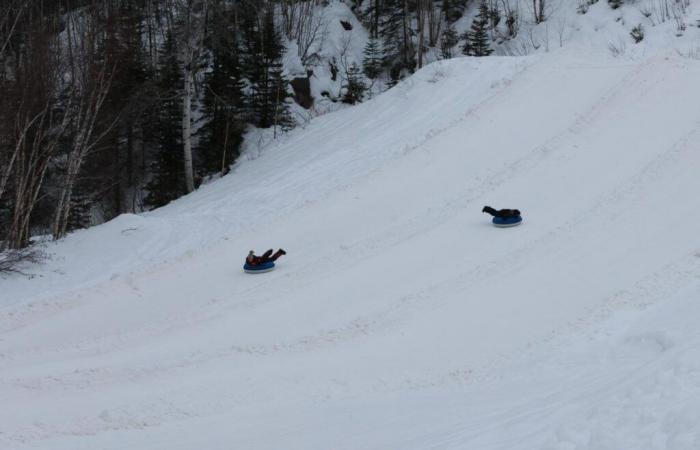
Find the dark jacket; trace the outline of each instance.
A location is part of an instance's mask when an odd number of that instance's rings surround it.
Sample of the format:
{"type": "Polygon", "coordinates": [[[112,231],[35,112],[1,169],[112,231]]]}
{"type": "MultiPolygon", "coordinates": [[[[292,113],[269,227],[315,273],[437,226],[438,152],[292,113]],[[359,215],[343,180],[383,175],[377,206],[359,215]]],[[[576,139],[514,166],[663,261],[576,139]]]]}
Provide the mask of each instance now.
{"type": "Polygon", "coordinates": [[[495,217],[504,218],[508,218],[517,217],[521,215],[520,211],[516,209],[505,209],[497,210],[489,206],[485,206],[481,211],[491,215],[495,217]]]}
{"type": "Polygon", "coordinates": [[[256,266],[263,263],[264,262],[262,257],[253,255],[248,255],[246,259],[246,263],[252,266],[256,266]]]}

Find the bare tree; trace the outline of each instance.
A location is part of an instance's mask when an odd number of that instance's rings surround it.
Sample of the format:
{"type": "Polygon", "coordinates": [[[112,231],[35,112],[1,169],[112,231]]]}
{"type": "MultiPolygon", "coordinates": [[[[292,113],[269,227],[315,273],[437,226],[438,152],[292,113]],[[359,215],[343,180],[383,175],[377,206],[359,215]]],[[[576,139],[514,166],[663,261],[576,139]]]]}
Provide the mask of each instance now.
{"type": "Polygon", "coordinates": [[[44,260],[47,256],[42,252],[34,248],[23,248],[23,249],[0,251],[0,275],[21,274],[19,275],[31,276],[23,271],[23,266],[31,264],[36,264],[44,260]]]}
{"type": "Polygon", "coordinates": [[[282,29],[286,37],[291,41],[296,41],[298,54],[302,64],[306,65],[310,59],[314,57],[318,52],[322,46],[327,32],[325,16],[322,10],[318,8],[319,0],[281,0],[282,29]],[[318,48],[315,52],[310,53],[314,47],[318,48]]]}
{"type": "Polygon", "coordinates": [[[541,43],[537,40],[535,39],[533,30],[531,27],[528,31],[530,43],[531,44],[533,49],[537,50],[541,47],[541,43]]]}
{"type": "Polygon", "coordinates": [[[0,61],[3,61],[4,54],[14,34],[22,16],[28,5],[28,1],[8,1],[4,7],[0,12],[0,61]]]}
{"type": "MultiPolygon", "coordinates": [[[[0,111],[0,143],[5,143],[0,148],[0,199],[1,201],[21,149],[28,134],[29,130],[41,115],[37,113],[33,118],[20,115],[24,105],[12,105],[13,94],[18,94],[19,84],[10,83],[17,78],[3,81],[2,75],[8,62],[4,59],[4,54],[11,41],[19,23],[27,3],[10,1],[0,11],[0,61],[4,67],[0,67],[0,111]],[[9,112],[12,107],[18,114],[13,117],[9,112]],[[14,121],[14,130],[8,125],[14,121]]],[[[16,68],[10,72],[15,72],[16,68]]]]}
{"type": "Polygon", "coordinates": [[[414,51],[411,38],[412,33],[411,22],[411,17],[408,0],[404,0],[403,5],[402,23],[403,33],[403,39],[404,45],[402,50],[404,67],[410,66],[414,56],[414,51]]]}
{"type": "Polygon", "coordinates": [[[534,20],[536,24],[543,23],[546,19],[545,10],[547,5],[546,0],[532,0],[532,7],[534,20]]]}
{"type": "Polygon", "coordinates": [[[339,63],[340,69],[339,74],[341,78],[340,88],[337,97],[342,97],[342,92],[348,81],[350,69],[355,61],[350,61],[349,56],[349,51],[351,46],[352,40],[351,34],[346,32],[342,35],[339,56],[339,63]]]}
{"type": "Polygon", "coordinates": [[[557,25],[557,30],[559,38],[559,42],[561,48],[564,46],[566,30],[567,30],[567,22],[566,17],[559,19],[557,25]]]}
{"type": "Polygon", "coordinates": [[[8,182],[13,171],[15,164],[19,157],[29,135],[30,130],[34,127],[35,123],[43,118],[46,112],[46,108],[44,108],[33,116],[25,114],[24,105],[20,103],[15,118],[15,130],[13,146],[0,153],[0,162],[2,162],[2,168],[0,171],[0,199],[2,199],[7,187],[8,182]]]}
{"type": "Polygon", "coordinates": [[[431,47],[435,47],[439,43],[439,39],[441,35],[443,20],[443,14],[440,8],[436,7],[429,1],[429,8],[427,13],[428,15],[427,19],[428,25],[428,45],[431,47]]]}
{"type": "Polygon", "coordinates": [[[426,11],[430,6],[430,0],[416,0],[416,8],[418,27],[418,48],[417,50],[418,66],[419,70],[423,65],[423,55],[424,39],[426,19],[426,11]]]}
{"type": "MultiPolygon", "coordinates": [[[[4,238],[4,246],[13,249],[23,248],[28,244],[30,236],[30,220],[40,195],[47,170],[68,125],[73,96],[72,90],[64,89],[63,80],[66,68],[62,64],[61,41],[50,32],[54,24],[41,15],[25,14],[19,19],[12,17],[8,23],[13,23],[12,29],[22,27],[22,41],[11,58],[4,58],[4,79],[0,83],[0,121],[5,125],[0,128],[0,161],[2,165],[0,172],[0,200],[9,194],[8,203],[11,207],[4,238]]],[[[18,15],[22,9],[14,9],[18,15]]]]}
{"type": "Polygon", "coordinates": [[[112,125],[106,126],[101,133],[97,130],[99,116],[110,89],[115,66],[109,66],[110,62],[103,58],[100,60],[97,47],[97,38],[99,31],[92,20],[83,18],[77,22],[71,14],[67,21],[66,33],[69,58],[72,88],[75,97],[74,106],[71,111],[71,143],[66,159],[66,170],[58,198],[51,232],[56,240],[66,235],[73,191],[82,166],[87,156],[110,130],[112,125]]]}
{"type": "Polygon", "coordinates": [[[180,38],[178,44],[184,82],[183,99],[182,137],[185,180],[186,189],[188,193],[194,191],[194,176],[192,152],[192,103],[195,92],[194,90],[195,76],[197,72],[201,55],[203,48],[206,20],[209,2],[208,0],[174,0],[173,11],[174,16],[172,22],[181,23],[179,33],[180,38]]]}
{"type": "Polygon", "coordinates": [[[442,23],[442,14],[439,8],[435,7],[432,0],[416,0],[416,10],[418,30],[418,47],[417,52],[418,64],[418,68],[423,67],[424,51],[426,28],[428,37],[428,47],[435,47],[439,40],[442,23]]]}
{"type": "Polygon", "coordinates": [[[516,0],[514,5],[511,4],[511,0],[501,0],[501,4],[503,9],[503,13],[505,17],[505,22],[507,30],[506,36],[503,37],[507,39],[512,39],[516,37],[519,31],[520,27],[520,20],[521,20],[518,1],[516,0]]]}

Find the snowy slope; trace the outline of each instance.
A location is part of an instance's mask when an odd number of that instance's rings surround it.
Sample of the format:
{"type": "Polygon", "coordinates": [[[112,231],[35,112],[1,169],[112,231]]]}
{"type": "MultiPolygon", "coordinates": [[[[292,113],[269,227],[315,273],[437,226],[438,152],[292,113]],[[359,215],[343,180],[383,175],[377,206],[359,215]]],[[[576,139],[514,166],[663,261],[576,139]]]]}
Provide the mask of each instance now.
{"type": "Polygon", "coordinates": [[[0,405],[0,443],[2,449],[419,449],[433,448],[490,449],[695,449],[700,445],[700,336],[694,325],[700,292],[699,182],[700,152],[700,62],[657,51],[645,57],[621,60],[578,53],[556,53],[525,58],[457,59],[434,64],[370,102],[321,117],[239,165],[233,174],[157,211],[141,216],[128,216],[76,234],[51,247],[54,259],[32,279],[0,280],[0,405]],[[241,257],[251,248],[261,249],[280,245],[290,253],[267,276],[247,276],[240,270],[241,257]],[[506,230],[492,228],[480,210],[484,204],[522,209],[527,220],[522,227],[506,230]]]}
{"type": "MultiPolygon", "coordinates": [[[[496,28],[490,29],[491,47],[497,55],[521,56],[556,51],[563,48],[572,51],[603,53],[626,59],[648,56],[660,50],[670,50],[690,58],[700,59],[700,0],[624,0],[620,7],[613,9],[607,0],[545,0],[545,22],[535,23],[532,0],[504,0],[498,2],[501,18],[496,28]],[[516,18],[515,36],[511,36],[504,7],[507,3],[516,18]],[[640,26],[644,36],[638,43],[631,35],[631,31],[640,26]]],[[[480,2],[472,2],[467,7],[463,16],[453,25],[460,36],[469,31],[478,12],[480,2]]],[[[439,48],[428,49],[427,61],[441,60],[439,48]]],[[[452,50],[453,54],[460,56],[464,42],[462,38],[452,50]]]]}

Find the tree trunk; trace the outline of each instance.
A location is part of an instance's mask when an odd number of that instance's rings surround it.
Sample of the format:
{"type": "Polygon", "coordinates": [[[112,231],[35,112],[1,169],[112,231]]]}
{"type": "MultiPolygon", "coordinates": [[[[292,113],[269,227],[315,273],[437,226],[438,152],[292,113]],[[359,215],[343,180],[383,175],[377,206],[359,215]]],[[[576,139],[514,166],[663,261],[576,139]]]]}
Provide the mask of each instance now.
{"type": "Polygon", "coordinates": [[[182,131],[185,184],[187,193],[195,191],[192,154],[192,132],[191,128],[192,100],[194,93],[194,77],[203,43],[208,5],[208,0],[192,0],[182,4],[182,13],[185,18],[184,27],[182,31],[183,36],[181,54],[182,58],[184,86],[183,103],[182,131]]]}
{"type": "Polygon", "coordinates": [[[85,159],[90,152],[111,130],[117,121],[117,117],[100,135],[95,136],[102,107],[111,88],[112,80],[116,70],[116,64],[108,68],[108,60],[100,61],[97,54],[97,46],[95,40],[96,33],[89,29],[77,29],[81,34],[76,42],[82,44],[74,49],[80,52],[77,58],[71,59],[72,71],[80,76],[71,79],[73,92],[76,96],[77,109],[72,112],[70,123],[72,127],[73,137],[67,161],[67,169],[59,197],[52,227],[52,233],[55,240],[67,235],[68,219],[71,208],[71,200],[78,176],[85,159]]]}
{"type": "Polygon", "coordinates": [[[191,107],[193,91],[193,73],[190,67],[186,67],[184,77],[183,113],[182,126],[183,151],[186,189],[187,193],[194,191],[194,187],[191,136],[191,107]]]}
{"type": "Polygon", "coordinates": [[[439,9],[434,8],[432,4],[428,4],[428,32],[429,36],[428,38],[430,47],[435,47],[438,43],[441,31],[442,25],[442,15],[439,9]]]}
{"type": "Polygon", "coordinates": [[[422,68],[423,64],[423,46],[425,23],[425,0],[418,0],[417,5],[417,11],[418,29],[419,33],[418,38],[418,69],[422,68]]]}
{"type": "Polygon", "coordinates": [[[533,13],[536,25],[545,21],[545,12],[546,0],[533,0],[533,13]]]}
{"type": "MultiPolygon", "coordinates": [[[[126,188],[128,194],[128,189],[131,189],[134,184],[134,136],[133,123],[128,123],[127,140],[127,160],[126,164],[127,176],[127,184],[126,188]]],[[[134,202],[132,197],[131,207],[127,207],[129,212],[135,212],[135,207],[134,202]]],[[[118,211],[119,214],[123,211],[118,211]]]]}
{"type": "Polygon", "coordinates": [[[404,0],[403,7],[403,59],[404,66],[407,67],[409,66],[409,60],[411,57],[411,41],[409,32],[410,24],[410,15],[408,5],[408,0],[404,0]]]}

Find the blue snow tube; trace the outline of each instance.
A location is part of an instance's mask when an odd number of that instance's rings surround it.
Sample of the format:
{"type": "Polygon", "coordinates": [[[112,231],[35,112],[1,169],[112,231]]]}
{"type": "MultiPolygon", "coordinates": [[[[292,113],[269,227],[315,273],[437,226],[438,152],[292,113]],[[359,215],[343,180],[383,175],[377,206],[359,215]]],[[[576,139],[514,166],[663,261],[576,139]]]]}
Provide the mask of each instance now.
{"type": "Polygon", "coordinates": [[[504,218],[498,217],[494,217],[492,221],[493,225],[497,227],[511,227],[516,226],[521,224],[523,220],[521,216],[513,216],[515,217],[504,218]]]}
{"type": "Polygon", "coordinates": [[[265,273],[273,270],[275,266],[275,263],[271,261],[257,265],[250,265],[247,263],[245,263],[243,268],[245,272],[253,274],[258,273],[265,273]]]}

